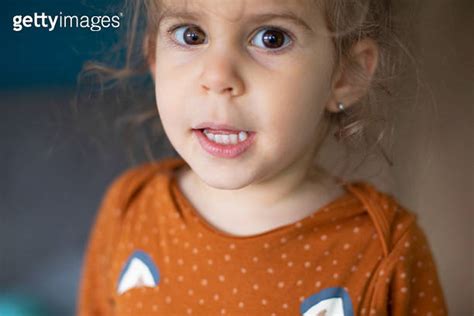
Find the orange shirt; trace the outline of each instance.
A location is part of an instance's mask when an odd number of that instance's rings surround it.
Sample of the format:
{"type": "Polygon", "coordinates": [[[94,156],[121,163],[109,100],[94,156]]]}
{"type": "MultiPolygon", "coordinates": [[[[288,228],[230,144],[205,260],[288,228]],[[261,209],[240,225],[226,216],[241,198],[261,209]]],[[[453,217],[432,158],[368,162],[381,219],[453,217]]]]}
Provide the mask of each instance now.
{"type": "Polygon", "coordinates": [[[129,169],[114,180],[102,200],[89,240],[84,260],[77,308],[78,316],[107,315],[269,315],[337,316],[358,315],[447,315],[447,310],[429,245],[423,232],[416,222],[416,216],[397,203],[391,195],[377,191],[369,182],[344,183],[345,194],[301,220],[260,234],[246,237],[233,236],[218,230],[202,218],[180,190],[173,171],[185,163],[181,158],[168,158],[129,169]]]}

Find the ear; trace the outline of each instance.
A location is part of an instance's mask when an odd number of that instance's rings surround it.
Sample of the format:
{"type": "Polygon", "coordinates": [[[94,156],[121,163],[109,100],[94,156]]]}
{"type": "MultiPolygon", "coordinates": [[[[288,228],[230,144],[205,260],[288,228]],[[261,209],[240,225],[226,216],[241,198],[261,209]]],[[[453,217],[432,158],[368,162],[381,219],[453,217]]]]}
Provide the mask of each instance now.
{"type": "Polygon", "coordinates": [[[379,48],[377,44],[373,39],[365,38],[354,44],[350,52],[351,59],[354,66],[348,66],[351,68],[359,69],[361,75],[353,75],[344,62],[342,65],[336,72],[332,82],[332,92],[331,97],[326,107],[327,110],[331,112],[339,112],[337,105],[339,102],[343,103],[346,109],[358,101],[367,93],[369,88],[378,63],[379,52],[379,48]]]}
{"type": "Polygon", "coordinates": [[[150,38],[149,34],[148,34],[144,36],[142,48],[148,65],[149,70],[154,81],[155,79],[155,65],[156,67],[155,58],[155,53],[154,51],[153,44],[151,48],[150,45],[150,38]]]}

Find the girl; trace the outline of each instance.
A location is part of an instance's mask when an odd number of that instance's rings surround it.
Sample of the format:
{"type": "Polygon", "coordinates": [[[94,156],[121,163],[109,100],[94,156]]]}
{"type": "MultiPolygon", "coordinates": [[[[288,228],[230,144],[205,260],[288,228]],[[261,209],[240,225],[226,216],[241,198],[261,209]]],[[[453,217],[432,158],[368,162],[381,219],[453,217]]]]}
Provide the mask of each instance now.
{"type": "MultiPolygon", "coordinates": [[[[290,1],[264,0],[149,0],[143,2],[147,13],[142,49],[155,86],[156,103],[164,131],[180,157],[170,157],[131,168],[114,180],[103,198],[90,238],[84,263],[78,307],[78,315],[447,315],[447,310],[429,245],[413,214],[388,194],[378,191],[371,183],[345,181],[313,163],[332,125],[339,125],[338,139],[349,139],[363,135],[376,88],[383,87],[381,80],[394,65],[392,49],[391,0],[312,0],[290,1]]],[[[134,14],[130,39],[137,35],[140,18],[134,14]]]]}

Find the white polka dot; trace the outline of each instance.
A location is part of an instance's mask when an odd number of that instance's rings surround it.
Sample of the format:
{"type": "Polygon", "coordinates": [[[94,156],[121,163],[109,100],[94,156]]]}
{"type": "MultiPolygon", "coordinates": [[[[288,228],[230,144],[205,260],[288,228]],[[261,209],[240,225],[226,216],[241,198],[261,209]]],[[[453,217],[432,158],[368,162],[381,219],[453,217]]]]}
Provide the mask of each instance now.
{"type": "Polygon", "coordinates": [[[143,306],[142,302],[138,302],[137,304],[137,308],[141,309],[143,306]]]}
{"type": "Polygon", "coordinates": [[[258,290],[259,288],[258,284],[254,284],[253,287],[254,290],[258,290]]]}
{"type": "Polygon", "coordinates": [[[405,287],[403,287],[399,290],[403,293],[406,293],[407,292],[407,288],[405,287]]]}
{"type": "Polygon", "coordinates": [[[192,314],[192,309],[191,308],[187,308],[186,312],[187,310],[187,314],[192,314]]]}
{"type": "Polygon", "coordinates": [[[196,264],[193,264],[192,269],[194,271],[196,271],[198,268],[196,264]]]}
{"type": "Polygon", "coordinates": [[[193,254],[197,254],[198,253],[198,249],[197,248],[193,248],[192,251],[193,254]]]}
{"type": "Polygon", "coordinates": [[[194,293],[193,289],[188,289],[188,295],[192,296],[194,293]]]}
{"type": "Polygon", "coordinates": [[[284,287],[284,283],[285,282],[282,281],[278,282],[277,286],[280,288],[283,288],[284,287]]]}
{"type": "Polygon", "coordinates": [[[229,248],[233,250],[234,248],[235,250],[235,244],[231,243],[229,246],[229,248]]]}
{"type": "Polygon", "coordinates": [[[296,284],[297,286],[301,286],[303,283],[303,282],[301,279],[297,281],[296,284]]]}
{"type": "Polygon", "coordinates": [[[305,244],[304,246],[304,250],[309,250],[311,246],[309,245],[311,244],[305,244]]]}
{"type": "Polygon", "coordinates": [[[281,244],[282,243],[286,243],[287,242],[287,238],[283,237],[280,239],[281,244]]]}
{"type": "Polygon", "coordinates": [[[226,261],[230,261],[231,257],[229,254],[225,254],[224,256],[224,260],[226,261]]]}
{"type": "Polygon", "coordinates": [[[264,248],[268,249],[270,246],[268,243],[264,243],[263,247],[264,245],[264,248]]]}
{"type": "Polygon", "coordinates": [[[286,259],[287,258],[287,254],[286,253],[282,253],[281,256],[282,259],[286,259]]]}
{"type": "Polygon", "coordinates": [[[266,305],[267,304],[267,300],[266,299],[262,299],[261,301],[262,305],[266,305]]]}
{"type": "Polygon", "coordinates": [[[350,248],[350,244],[346,243],[345,245],[344,243],[343,249],[346,250],[350,248]]]}
{"type": "Polygon", "coordinates": [[[273,274],[274,270],[271,268],[267,268],[267,272],[270,274],[273,274]]]}
{"type": "Polygon", "coordinates": [[[305,268],[309,268],[311,266],[311,262],[307,261],[304,263],[305,268]]]}
{"type": "Polygon", "coordinates": [[[319,288],[321,286],[321,282],[319,281],[318,280],[315,284],[315,286],[319,288]]]}
{"type": "Polygon", "coordinates": [[[288,304],[286,303],[285,303],[282,305],[283,309],[287,309],[288,308],[288,304]]]}
{"type": "Polygon", "coordinates": [[[223,307],[220,311],[221,315],[227,314],[226,313],[226,311],[223,307]]]}
{"type": "Polygon", "coordinates": [[[354,226],[353,232],[355,233],[359,233],[360,229],[360,228],[356,226],[355,228],[354,226]]]}
{"type": "Polygon", "coordinates": [[[319,238],[324,241],[325,240],[327,240],[327,235],[323,234],[325,235],[323,235],[319,238]]]}
{"type": "Polygon", "coordinates": [[[219,295],[217,293],[213,295],[213,299],[216,301],[220,300],[219,299],[219,295]]]}
{"type": "Polygon", "coordinates": [[[172,300],[170,296],[166,296],[165,298],[165,302],[168,304],[170,304],[172,300]]]}
{"type": "Polygon", "coordinates": [[[225,279],[224,275],[219,275],[218,277],[219,281],[224,282],[225,280],[225,279]]]}
{"type": "Polygon", "coordinates": [[[316,268],[316,272],[317,270],[318,272],[322,270],[322,266],[320,265],[319,264],[316,268]]]}
{"type": "Polygon", "coordinates": [[[237,294],[238,290],[238,289],[234,287],[232,290],[233,295],[234,294],[237,294]]]}
{"type": "Polygon", "coordinates": [[[200,298],[202,299],[199,299],[198,303],[201,305],[203,305],[205,301],[203,300],[205,299],[200,298]]]}
{"type": "Polygon", "coordinates": [[[338,273],[334,273],[333,276],[334,279],[338,279],[339,278],[339,274],[338,273]]]}
{"type": "Polygon", "coordinates": [[[337,265],[338,262],[335,258],[332,262],[333,265],[337,265]]]}
{"type": "Polygon", "coordinates": [[[243,266],[241,269],[241,273],[245,274],[247,271],[243,266]]]}
{"type": "Polygon", "coordinates": [[[201,281],[201,285],[204,286],[206,286],[208,283],[207,279],[202,279],[201,281]]]}
{"type": "Polygon", "coordinates": [[[292,267],[293,266],[293,262],[291,261],[290,261],[287,263],[288,267],[292,267]]]}
{"type": "Polygon", "coordinates": [[[258,257],[255,256],[252,258],[253,262],[258,262],[258,257]]]}
{"type": "Polygon", "coordinates": [[[212,259],[208,259],[208,265],[212,265],[213,264],[213,260],[212,259]]]}
{"type": "Polygon", "coordinates": [[[243,308],[244,307],[244,303],[243,302],[239,302],[238,306],[240,307],[238,308],[243,308]]]}

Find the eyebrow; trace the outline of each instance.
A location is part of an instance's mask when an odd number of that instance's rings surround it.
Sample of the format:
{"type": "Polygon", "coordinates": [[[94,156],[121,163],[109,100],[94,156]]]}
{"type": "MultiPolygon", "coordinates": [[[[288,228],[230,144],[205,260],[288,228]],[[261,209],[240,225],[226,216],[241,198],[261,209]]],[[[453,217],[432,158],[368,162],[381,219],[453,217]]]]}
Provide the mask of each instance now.
{"type": "MultiPolygon", "coordinates": [[[[286,20],[303,28],[311,32],[313,32],[312,28],[302,19],[293,13],[291,12],[283,12],[281,13],[274,13],[252,14],[247,17],[248,21],[254,21],[258,23],[263,23],[270,20],[275,19],[281,19],[286,20]]],[[[178,11],[171,9],[167,10],[163,11],[158,20],[158,25],[160,25],[163,20],[171,18],[178,18],[196,20],[204,14],[198,12],[194,12],[178,11]]]]}

